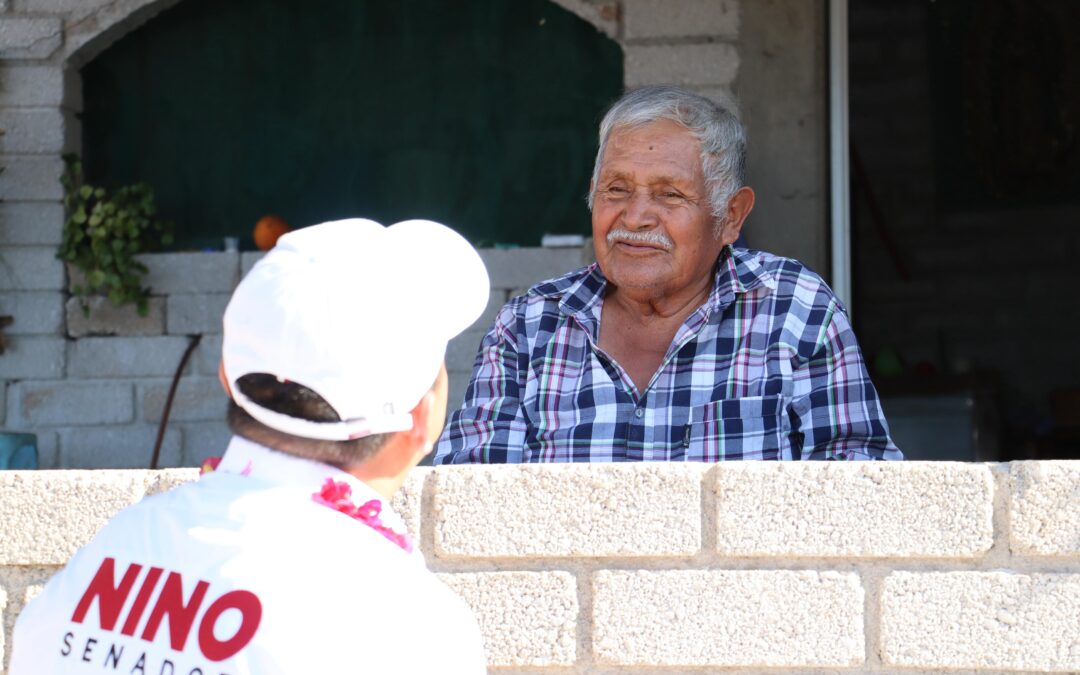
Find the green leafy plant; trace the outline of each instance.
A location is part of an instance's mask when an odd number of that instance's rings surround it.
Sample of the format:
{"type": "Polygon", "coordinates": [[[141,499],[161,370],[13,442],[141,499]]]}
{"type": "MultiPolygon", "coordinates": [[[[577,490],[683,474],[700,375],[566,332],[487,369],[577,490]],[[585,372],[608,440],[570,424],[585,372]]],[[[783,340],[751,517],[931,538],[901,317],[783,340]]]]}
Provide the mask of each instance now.
{"type": "Polygon", "coordinates": [[[90,311],[86,299],[89,295],[104,295],[116,306],[134,302],[140,315],[147,315],[150,289],[141,285],[148,268],[135,258],[137,254],[172,244],[172,225],[156,218],[156,207],[152,188],[142,183],[127,185],[111,190],[86,184],[83,179],[81,161],[73,154],[64,157],[66,168],[61,179],[67,216],[58,257],[70,263],[83,274],[83,280],[71,289],[81,301],[84,312],[90,311]]]}

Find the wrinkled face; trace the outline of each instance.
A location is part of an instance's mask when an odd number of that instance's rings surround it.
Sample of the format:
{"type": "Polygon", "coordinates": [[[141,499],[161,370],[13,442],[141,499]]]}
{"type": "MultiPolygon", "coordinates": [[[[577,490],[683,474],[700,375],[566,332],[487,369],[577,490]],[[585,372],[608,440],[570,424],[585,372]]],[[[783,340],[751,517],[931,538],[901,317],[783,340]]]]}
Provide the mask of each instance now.
{"type": "Polygon", "coordinates": [[[594,193],[592,223],[596,258],[606,278],[620,289],[637,289],[655,296],[671,294],[709,282],[716,259],[727,241],[714,236],[714,223],[700,162],[700,144],[688,130],[674,122],[663,120],[636,128],[617,129],[609,136],[594,193]]]}

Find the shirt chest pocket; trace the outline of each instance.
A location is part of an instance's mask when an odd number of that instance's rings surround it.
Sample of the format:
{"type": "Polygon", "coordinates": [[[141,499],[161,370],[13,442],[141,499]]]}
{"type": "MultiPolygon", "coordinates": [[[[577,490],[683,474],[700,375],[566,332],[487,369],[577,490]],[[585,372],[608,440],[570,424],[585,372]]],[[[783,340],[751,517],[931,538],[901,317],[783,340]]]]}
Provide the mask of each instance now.
{"type": "Polygon", "coordinates": [[[734,460],[778,460],[783,456],[789,425],[782,396],[767,396],[722,400],[691,408],[689,422],[686,433],[686,457],[691,460],[711,462],[734,460]]]}

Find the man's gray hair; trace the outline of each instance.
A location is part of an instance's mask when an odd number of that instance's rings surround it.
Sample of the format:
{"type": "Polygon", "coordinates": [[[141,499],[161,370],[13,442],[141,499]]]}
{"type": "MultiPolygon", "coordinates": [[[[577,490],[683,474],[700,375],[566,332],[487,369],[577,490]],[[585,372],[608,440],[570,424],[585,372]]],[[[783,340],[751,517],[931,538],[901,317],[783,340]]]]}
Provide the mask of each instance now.
{"type": "Polygon", "coordinates": [[[613,130],[639,127],[661,120],[673,121],[687,128],[699,142],[701,147],[701,165],[712,213],[719,224],[725,217],[729,200],[745,181],[746,149],[747,144],[745,131],[736,114],[731,110],[706,98],[673,86],[650,86],[632,90],[623,95],[608,111],[601,122],[599,132],[599,145],[592,178],[593,184],[587,199],[590,211],[593,207],[595,191],[599,188],[599,176],[606,145],[613,130]]]}

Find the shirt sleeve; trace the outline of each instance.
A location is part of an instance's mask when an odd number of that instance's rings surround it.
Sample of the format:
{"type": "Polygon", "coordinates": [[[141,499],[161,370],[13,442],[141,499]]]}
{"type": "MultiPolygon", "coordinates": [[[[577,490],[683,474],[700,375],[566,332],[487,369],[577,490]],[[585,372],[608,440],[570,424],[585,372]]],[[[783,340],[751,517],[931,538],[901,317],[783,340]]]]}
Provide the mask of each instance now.
{"type": "Polygon", "coordinates": [[[792,419],[792,456],[804,460],[902,460],[903,455],[893,442],[879,400],[845,311],[836,301],[832,300],[827,309],[821,331],[810,358],[794,374],[794,398],[790,408],[792,419]]]}
{"type": "Polygon", "coordinates": [[[524,336],[519,337],[511,328],[519,324],[515,304],[511,302],[503,308],[490,330],[483,338],[461,409],[452,413],[437,444],[434,464],[495,463],[521,463],[527,424],[520,404],[527,358],[523,361],[520,349],[524,347],[524,336]]]}

